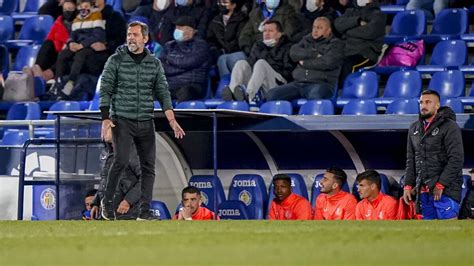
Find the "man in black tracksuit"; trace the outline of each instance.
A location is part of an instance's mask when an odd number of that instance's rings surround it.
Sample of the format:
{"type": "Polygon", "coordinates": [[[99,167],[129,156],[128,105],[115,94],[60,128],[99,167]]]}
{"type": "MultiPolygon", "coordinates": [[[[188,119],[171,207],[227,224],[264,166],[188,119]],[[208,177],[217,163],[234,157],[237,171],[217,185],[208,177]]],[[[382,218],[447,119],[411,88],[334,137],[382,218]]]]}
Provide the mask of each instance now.
{"type": "Polygon", "coordinates": [[[456,123],[455,113],[448,107],[440,107],[440,98],[437,91],[425,90],[420,97],[420,119],[412,124],[408,132],[406,175],[404,186],[403,200],[408,204],[414,194],[417,194],[423,219],[450,219],[457,218],[461,199],[462,179],[462,170],[464,159],[463,143],[460,129],[456,123]]]}

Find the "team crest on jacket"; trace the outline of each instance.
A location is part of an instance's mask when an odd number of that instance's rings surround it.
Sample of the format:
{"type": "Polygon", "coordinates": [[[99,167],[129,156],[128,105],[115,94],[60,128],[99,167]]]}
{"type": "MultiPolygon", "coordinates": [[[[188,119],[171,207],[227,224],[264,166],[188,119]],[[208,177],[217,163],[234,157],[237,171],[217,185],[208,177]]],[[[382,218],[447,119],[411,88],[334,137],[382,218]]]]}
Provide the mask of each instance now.
{"type": "Polygon", "coordinates": [[[439,132],[439,128],[437,127],[433,130],[432,135],[432,136],[436,136],[439,132]]]}
{"type": "Polygon", "coordinates": [[[239,200],[243,202],[247,206],[249,206],[252,202],[252,197],[250,193],[246,190],[244,190],[239,193],[239,200]]]}
{"type": "Polygon", "coordinates": [[[209,197],[208,196],[205,192],[201,191],[201,199],[204,204],[204,205],[208,206],[209,201],[209,197]]]}

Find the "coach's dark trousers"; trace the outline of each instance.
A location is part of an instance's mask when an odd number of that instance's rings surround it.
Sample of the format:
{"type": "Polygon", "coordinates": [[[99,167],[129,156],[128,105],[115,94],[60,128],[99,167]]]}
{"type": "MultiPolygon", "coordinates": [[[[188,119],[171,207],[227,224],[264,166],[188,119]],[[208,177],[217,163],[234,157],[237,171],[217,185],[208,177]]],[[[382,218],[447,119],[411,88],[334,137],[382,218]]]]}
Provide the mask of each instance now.
{"type": "Polygon", "coordinates": [[[112,129],[112,139],[115,151],[115,157],[108,174],[104,198],[107,203],[111,203],[122,171],[128,166],[132,140],[135,144],[141,167],[141,191],[142,193],[140,202],[141,206],[141,211],[149,211],[152,196],[155,177],[155,133],[154,122],[152,119],[144,121],[136,121],[114,116],[111,121],[116,125],[112,129]]]}

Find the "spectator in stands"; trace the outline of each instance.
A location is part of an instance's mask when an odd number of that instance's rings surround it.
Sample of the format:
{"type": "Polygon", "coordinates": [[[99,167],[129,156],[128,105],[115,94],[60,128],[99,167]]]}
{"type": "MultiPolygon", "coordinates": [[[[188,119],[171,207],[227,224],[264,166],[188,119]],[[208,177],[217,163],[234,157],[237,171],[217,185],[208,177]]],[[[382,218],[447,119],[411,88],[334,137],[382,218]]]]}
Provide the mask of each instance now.
{"type": "Polygon", "coordinates": [[[419,120],[411,124],[408,132],[407,149],[407,159],[403,198],[407,205],[412,199],[412,195],[417,193],[423,219],[455,219],[458,215],[463,180],[462,175],[462,170],[464,159],[463,141],[460,129],[456,122],[456,116],[450,107],[440,107],[440,95],[434,90],[425,90],[420,97],[420,111],[419,120]]]}
{"type": "Polygon", "coordinates": [[[39,8],[38,13],[40,15],[49,15],[56,19],[61,15],[63,10],[62,6],[64,2],[64,0],[48,0],[39,8]]]}
{"type": "Polygon", "coordinates": [[[337,12],[333,8],[326,4],[326,0],[306,0],[303,6],[302,6],[298,15],[300,29],[294,39],[300,40],[306,35],[310,33],[312,29],[313,25],[315,19],[319,17],[326,17],[333,23],[337,16],[337,12]]]}
{"type": "Polygon", "coordinates": [[[263,40],[264,24],[271,20],[279,23],[284,34],[290,40],[297,42],[298,40],[293,40],[294,36],[298,30],[298,19],[295,10],[292,6],[288,5],[287,0],[257,0],[256,6],[252,10],[249,15],[249,19],[242,30],[239,39],[239,45],[242,51],[244,51],[246,55],[250,55],[254,44],[263,40]]]}
{"type": "Polygon", "coordinates": [[[349,0],[329,0],[327,3],[327,5],[331,7],[341,14],[344,14],[347,9],[351,7],[353,7],[353,1],[349,0]]]}
{"type": "Polygon", "coordinates": [[[344,54],[344,60],[339,81],[341,85],[346,77],[350,74],[362,68],[375,65],[378,61],[379,56],[381,55],[384,42],[386,19],[386,15],[381,11],[377,0],[358,0],[357,5],[353,8],[347,9],[346,12],[335,20],[335,29],[342,35],[342,39],[345,43],[344,54]]]}
{"type": "Polygon", "coordinates": [[[293,45],[290,51],[290,56],[293,61],[297,63],[297,68],[292,72],[294,81],[284,85],[277,86],[269,91],[267,100],[291,100],[299,98],[314,99],[330,98],[334,95],[342,61],[343,56],[342,51],[344,46],[343,42],[333,36],[329,19],[325,17],[320,17],[314,20],[312,33],[304,38],[297,44],[293,45]]]}
{"type": "Polygon", "coordinates": [[[426,16],[427,20],[433,20],[436,15],[444,9],[449,7],[448,6],[451,0],[411,0],[407,3],[406,8],[408,10],[413,10],[420,9],[424,11],[426,16]]]}
{"type": "Polygon", "coordinates": [[[79,15],[73,20],[71,35],[66,47],[59,54],[56,65],[56,69],[57,83],[61,84],[65,84],[61,92],[68,97],[71,93],[75,82],[85,65],[95,65],[104,64],[102,61],[107,58],[96,55],[105,51],[96,51],[92,45],[98,43],[106,43],[105,23],[100,12],[93,10],[91,0],[82,0],[79,6],[79,15]],[[66,77],[68,74],[67,83],[65,83],[66,77]]]}
{"type": "Polygon", "coordinates": [[[175,23],[176,27],[174,34],[175,40],[166,43],[161,55],[161,59],[170,89],[171,97],[179,102],[195,99],[200,99],[205,97],[207,90],[209,63],[209,48],[207,43],[196,35],[195,37],[195,21],[193,17],[184,16],[177,19],[175,23]]]}
{"type": "Polygon", "coordinates": [[[84,199],[85,208],[82,212],[82,219],[85,220],[92,220],[94,219],[91,214],[92,206],[93,208],[93,202],[97,191],[98,190],[94,189],[87,192],[84,199]]]}
{"type": "Polygon", "coordinates": [[[272,181],[273,185],[275,198],[272,201],[270,209],[268,213],[268,219],[273,220],[310,220],[312,217],[312,209],[310,204],[308,200],[292,192],[291,181],[290,175],[283,174],[279,174],[274,176],[272,181]]]}
{"type": "Polygon", "coordinates": [[[175,21],[180,17],[186,16],[191,17],[194,19],[196,35],[202,39],[205,40],[207,33],[207,27],[211,18],[211,14],[209,10],[205,7],[201,1],[196,2],[195,0],[175,0],[176,7],[167,12],[163,20],[163,24],[161,34],[161,43],[163,44],[169,41],[173,40],[173,36],[175,28],[175,21]]]}
{"type": "Polygon", "coordinates": [[[55,74],[55,66],[59,53],[63,50],[66,45],[70,35],[73,20],[76,18],[77,13],[75,0],[65,0],[62,4],[62,14],[56,19],[38,53],[35,64],[32,68],[26,67],[22,70],[29,74],[40,77],[47,81],[54,78],[55,74]]]}
{"type": "Polygon", "coordinates": [[[289,54],[291,43],[283,32],[281,25],[278,21],[269,20],[264,25],[263,40],[257,42],[253,45],[251,53],[248,59],[238,61],[232,71],[230,85],[225,87],[222,92],[222,98],[227,101],[235,100],[240,101],[249,101],[253,103],[259,103],[265,97],[261,95],[280,84],[285,84],[291,77],[291,72],[294,68],[294,64],[291,60],[289,54]]]}
{"type": "Polygon", "coordinates": [[[220,0],[218,4],[219,6],[219,15],[215,16],[209,25],[206,39],[210,45],[211,53],[215,62],[217,57],[217,66],[221,77],[229,74],[238,60],[246,59],[245,53],[241,52],[238,43],[238,38],[248,18],[246,14],[241,11],[241,9],[244,3],[243,0],[220,0]]]}
{"type": "Polygon", "coordinates": [[[316,200],[313,219],[316,220],[355,220],[355,212],[357,201],[355,197],[351,194],[342,190],[343,185],[347,182],[347,175],[340,167],[331,167],[326,170],[323,178],[320,182],[320,189],[321,193],[316,200]]]}
{"type": "Polygon", "coordinates": [[[199,189],[193,186],[188,186],[182,190],[182,207],[180,208],[178,213],[174,215],[173,220],[212,220],[216,219],[215,213],[208,209],[202,206],[201,193],[199,189]]]}
{"type": "MultiPolygon", "coordinates": [[[[139,202],[141,195],[141,169],[135,145],[132,143],[130,151],[130,158],[129,163],[125,169],[119,176],[118,185],[115,191],[115,196],[113,205],[115,216],[117,220],[134,220],[138,218],[140,205],[139,202]]],[[[101,200],[104,196],[104,193],[107,180],[107,176],[115,157],[112,143],[106,143],[106,146],[100,156],[101,164],[101,170],[100,174],[101,178],[101,182],[100,187],[95,196],[92,203],[93,208],[92,209],[91,214],[92,219],[100,219],[99,209],[101,206],[101,200]]]]}
{"type": "MultiPolygon", "coordinates": [[[[94,43],[90,46],[96,51],[106,51],[106,53],[99,53],[98,55],[102,56],[106,56],[105,60],[116,51],[117,48],[124,43],[124,39],[126,38],[126,22],[122,15],[118,12],[114,10],[112,6],[105,3],[105,0],[95,0],[95,6],[97,10],[101,12],[103,21],[105,19],[105,23],[106,43],[98,42],[94,43]]],[[[102,70],[104,65],[99,63],[96,67],[100,69],[99,73],[95,70],[91,72],[98,76],[102,70]]],[[[102,58],[101,61],[105,62],[102,58]]]]}
{"type": "Polygon", "coordinates": [[[392,197],[384,194],[380,191],[381,187],[381,181],[380,174],[374,170],[367,170],[357,176],[356,180],[358,183],[357,189],[362,200],[356,205],[356,220],[392,220],[397,219],[398,202],[392,197]]]}

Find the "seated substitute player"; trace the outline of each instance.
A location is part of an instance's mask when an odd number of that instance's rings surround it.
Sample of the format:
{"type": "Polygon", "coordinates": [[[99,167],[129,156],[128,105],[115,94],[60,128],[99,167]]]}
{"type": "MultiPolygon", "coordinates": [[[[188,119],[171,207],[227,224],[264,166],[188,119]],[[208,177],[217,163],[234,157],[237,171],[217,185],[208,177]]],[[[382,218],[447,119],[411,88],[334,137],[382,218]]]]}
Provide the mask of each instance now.
{"type": "Polygon", "coordinates": [[[268,219],[273,220],[310,220],[312,217],[312,210],[311,205],[308,200],[292,192],[291,181],[290,175],[283,174],[279,174],[274,176],[272,182],[273,182],[275,199],[272,201],[268,216],[268,219]]]}
{"type": "Polygon", "coordinates": [[[201,193],[199,189],[193,186],[188,186],[182,190],[182,206],[177,214],[172,218],[175,220],[215,220],[215,213],[205,207],[201,206],[202,204],[201,193]]]}

